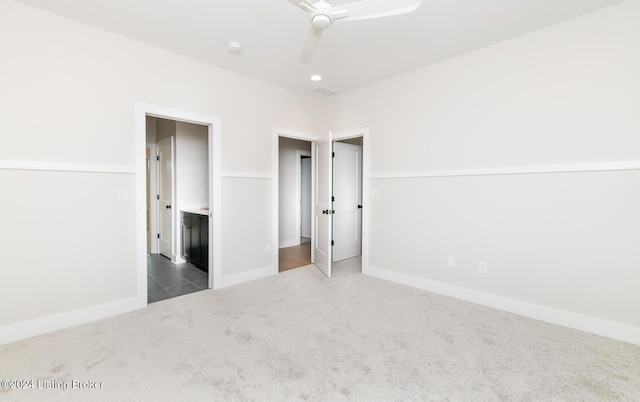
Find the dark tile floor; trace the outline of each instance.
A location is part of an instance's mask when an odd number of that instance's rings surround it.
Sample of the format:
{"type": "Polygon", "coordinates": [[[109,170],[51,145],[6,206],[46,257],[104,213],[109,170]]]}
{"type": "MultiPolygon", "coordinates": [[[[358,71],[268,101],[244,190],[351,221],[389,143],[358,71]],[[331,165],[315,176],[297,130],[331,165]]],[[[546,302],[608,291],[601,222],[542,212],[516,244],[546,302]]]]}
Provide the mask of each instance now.
{"type": "Polygon", "coordinates": [[[175,264],[169,259],[159,254],[147,254],[148,288],[148,303],[151,303],[203,290],[208,288],[208,277],[207,273],[188,263],[180,264],[175,264]]]}

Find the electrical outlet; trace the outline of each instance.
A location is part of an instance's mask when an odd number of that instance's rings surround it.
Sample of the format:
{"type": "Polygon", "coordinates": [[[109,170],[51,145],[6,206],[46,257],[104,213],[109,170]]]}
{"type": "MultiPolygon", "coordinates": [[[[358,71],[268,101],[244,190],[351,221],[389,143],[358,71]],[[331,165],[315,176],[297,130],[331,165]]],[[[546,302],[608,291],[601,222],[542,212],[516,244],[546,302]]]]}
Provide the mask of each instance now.
{"type": "Polygon", "coordinates": [[[448,267],[453,268],[455,267],[455,257],[450,257],[452,256],[448,257],[448,267]]]}
{"type": "Polygon", "coordinates": [[[488,274],[488,263],[480,260],[478,268],[479,273],[484,274],[488,274]]]}

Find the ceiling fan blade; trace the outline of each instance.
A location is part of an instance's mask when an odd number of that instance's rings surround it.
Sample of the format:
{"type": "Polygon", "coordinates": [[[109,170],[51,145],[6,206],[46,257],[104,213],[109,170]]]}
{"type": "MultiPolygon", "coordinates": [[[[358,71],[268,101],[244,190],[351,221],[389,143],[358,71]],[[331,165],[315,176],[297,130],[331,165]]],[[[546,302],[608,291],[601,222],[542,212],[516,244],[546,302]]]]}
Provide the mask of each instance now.
{"type": "Polygon", "coordinates": [[[365,0],[334,7],[333,11],[345,11],[349,14],[341,20],[348,21],[359,20],[397,15],[411,12],[418,8],[421,4],[423,0],[365,0]]]}
{"type": "Polygon", "coordinates": [[[319,43],[322,36],[323,30],[317,29],[312,26],[307,36],[301,56],[300,61],[303,64],[309,64],[313,58],[316,52],[319,43]]]}
{"type": "Polygon", "coordinates": [[[289,2],[301,9],[307,12],[312,12],[316,10],[316,9],[313,3],[312,3],[308,0],[289,0],[289,2]]]}

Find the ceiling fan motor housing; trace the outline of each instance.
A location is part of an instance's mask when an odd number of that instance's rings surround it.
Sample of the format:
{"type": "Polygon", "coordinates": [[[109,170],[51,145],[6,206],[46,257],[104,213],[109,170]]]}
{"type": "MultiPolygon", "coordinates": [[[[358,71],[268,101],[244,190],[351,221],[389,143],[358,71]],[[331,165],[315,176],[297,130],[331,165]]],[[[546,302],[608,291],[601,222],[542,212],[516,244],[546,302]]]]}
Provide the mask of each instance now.
{"type": "Polygon", "coordinates": [[[311,20],[313,27],[320,30],[323,30],[330,26],[332,22],[332,20],[329,16],[325,14],[320,13],[315,15],[314,15],[311,20]]]}

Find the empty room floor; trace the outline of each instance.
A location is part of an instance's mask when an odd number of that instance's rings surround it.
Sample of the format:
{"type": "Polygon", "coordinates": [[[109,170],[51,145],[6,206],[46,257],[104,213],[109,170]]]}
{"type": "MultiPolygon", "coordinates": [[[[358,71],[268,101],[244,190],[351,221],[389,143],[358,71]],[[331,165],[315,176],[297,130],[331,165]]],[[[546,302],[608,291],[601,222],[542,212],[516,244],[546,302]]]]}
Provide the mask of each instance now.
{"type": "Polygon", "coordinates": [[[148,303],[151,303],[208,289],[208,277],[207,273],[188,263],[178,264],[174,264],[168,258],[158,254],[147,254],[148,303]]]}
{"type": "Polygon", "coordinates": [[[218,290],[207,290],[155,303],[142,310],[0,346],[0,379],[43,379],[57,383],[75,380],[101,382],[100,389],[0,389],[0,399],[19,401],[153,400],[158,401],[193,400],[237,401],[417,401],[640,401],[640,347],[380,280],[359,273],[359,258],[333,264],[333,278],[326,278],[315,266],[308,266],[218,290]]]}

